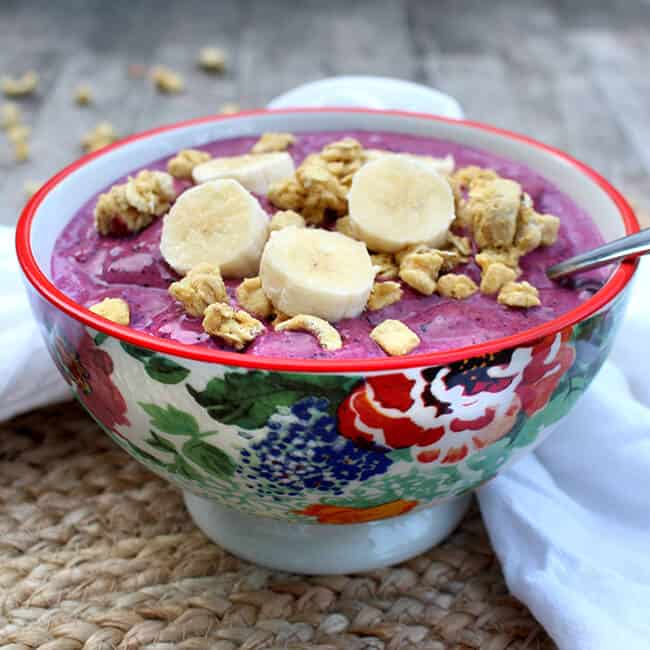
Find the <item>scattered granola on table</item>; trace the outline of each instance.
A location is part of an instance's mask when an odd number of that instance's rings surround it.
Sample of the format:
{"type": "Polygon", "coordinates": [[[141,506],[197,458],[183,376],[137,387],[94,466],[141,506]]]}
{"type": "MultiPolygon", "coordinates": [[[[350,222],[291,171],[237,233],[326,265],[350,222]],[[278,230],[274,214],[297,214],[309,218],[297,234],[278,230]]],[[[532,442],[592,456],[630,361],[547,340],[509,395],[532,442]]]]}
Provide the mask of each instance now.
{"type": "Polygon", "coordinates": [[[8,130],[19,125],[22,121],[22,117],[20,109],[17,104],[10,102],[5,102],[0,108],[0,127],[4,130],[8,130]]]}
{"type": "Polygon", "coordinates": [[[184,89],[184,81],[182,76],[166,66],[155,66],[151,72],[151,77],[156,87],[161,93],[170,94],[176,94],[181,93],[184,89]]]}
{"type": "Polygon", "coordinates": [[[91,87],[87,84],[79,84],[76,88],[74,94],[74,102],[80,106],[87,106],[93,102],[93,95],[91,87]]]}
{"type": "Polygon", "coordinates": [[[0,88],[6,97],[22,97],[33,94],[37,89],[39,81],[39,75],[33,70],[29,70],[19,77],[15,77],[5,76],[0,79],[0,88]]]}
{"type": "Polygon", "coordinates": [[[103,121],[99,123],[92,129],[85,133],[81,141],[82,148],[88,153],[96,151],[118,140],[118,136],[111,123],[103,121]]]}
{"type": "Polygon", "coordinates": [[[240,105],[234,102],[227,102],[221,105],[218,112],[222,114],[227,115],[238,113],[241,110],[240,105]]]}
{"type": "Polygon", "coordinates": [[[214,47],[204,47],[199,51],[198,60],[198,65],[205,71],[211,73],[220,73],[225,70],[226,58],[225,52],[222,49],[214,47]]]}

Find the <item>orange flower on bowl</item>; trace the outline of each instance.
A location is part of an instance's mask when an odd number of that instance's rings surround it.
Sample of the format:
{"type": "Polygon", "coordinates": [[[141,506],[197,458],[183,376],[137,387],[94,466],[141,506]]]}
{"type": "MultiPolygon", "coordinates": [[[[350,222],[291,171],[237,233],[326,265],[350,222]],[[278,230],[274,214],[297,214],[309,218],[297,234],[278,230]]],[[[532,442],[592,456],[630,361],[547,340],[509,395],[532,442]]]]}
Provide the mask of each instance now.
{"type": "Polygon", "coordinates": [[[402,499],[376,506],[361,508],[323,504],[314,504],[294,513],[314,517],[322,524],[349,524],[364,523],[389,518],[407,513],[417,505],[419,501],[410,501],[402,499]]]}

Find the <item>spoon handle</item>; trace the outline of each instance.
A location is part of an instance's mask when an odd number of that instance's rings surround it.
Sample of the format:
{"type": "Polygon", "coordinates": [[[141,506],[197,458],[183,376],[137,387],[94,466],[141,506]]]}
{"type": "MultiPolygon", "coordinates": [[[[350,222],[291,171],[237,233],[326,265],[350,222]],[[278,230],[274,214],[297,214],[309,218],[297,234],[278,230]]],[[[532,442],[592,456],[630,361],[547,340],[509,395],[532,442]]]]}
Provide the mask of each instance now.
{"type": "Polygon", "coordinates": [[[613,241],[554,265],[547,269],[547,276],[552,279],[556,279],[579,272],[603,266],[632,256],[636,257],[650,252],[650,227],[636,233],[613,241]]]}

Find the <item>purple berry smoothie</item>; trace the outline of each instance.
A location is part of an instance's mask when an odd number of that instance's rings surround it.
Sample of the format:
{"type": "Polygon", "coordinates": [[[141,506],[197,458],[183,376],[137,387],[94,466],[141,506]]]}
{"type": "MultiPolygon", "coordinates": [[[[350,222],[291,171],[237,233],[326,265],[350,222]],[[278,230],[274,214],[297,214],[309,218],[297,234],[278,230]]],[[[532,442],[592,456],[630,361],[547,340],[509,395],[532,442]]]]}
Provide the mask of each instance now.
{"type": "MultiPolygon", "coordinates": [[[[458,301],[434,295],[426,298],[405,286],[403,300],[379,311],[366,312],[357,318],[336,323],[344,343],[342,349],[332,352],[324,351],[312,335],[300,332],[276,332],[270,327],[242,353],[273,357],[338,359],[381,357],[386,353],[369,338],[370,330],[387,318],[401,320],[419,335],[421,343],[412,353],[423,353],[462,347],[513,334],[544,323],[576,307],[591,295],[591,290],[561,285],[546,278],[544,269],[554,263],[602,243],[601,235],[587,214],[548,181],[527,167],[480,150],[440,140],[398,134],[357,131],[300,134],[290,152],[297,166],[308,154],[320,151],[325,144],[346,137],[356,138],[365,147],[441,157],[452,153],[457,168],[470,165],[493,168],[501,175],[518,181],[531,196],[538,211],[551,213],[562,219],[558,241],[550,247],[538,249],[521,259],[522,277],[538,288],[542,306],[528,310],[512,309],[498,304],[494,297],[478,293],[466,300],[458,301]]],[[[73,217],[56,242],[52,258],[52,278],[57,287],[81,305],[90,306],[107,297],[122,297],[130,304],[131,327],[161,338],[218,349],[232,350],[203,332],[200,319],[186,315],[182,307],[167,294],[167,287],[179,277],[164,261],[159,250],[162,218],[140,232],[128,237],[100,237],[94,227],[93,210],[97,197],[93,197],[73,217]]],[[[247,153],[257,138],[239,138],[214,143],[201,147],[215,157],[247,153]]],[[[456,271],[466,273],[478,282],[480,278],[480,269],[472,261],[456,271]]],[[[226,281],[232,302],[236,304],[234,293],[239,281],[226,281]]],[[[168,158],[151,163],[147,168],[165,170],[168,158]]],[[[276,210],[262,197],[258,198],[269,215],[276,210]]]]}

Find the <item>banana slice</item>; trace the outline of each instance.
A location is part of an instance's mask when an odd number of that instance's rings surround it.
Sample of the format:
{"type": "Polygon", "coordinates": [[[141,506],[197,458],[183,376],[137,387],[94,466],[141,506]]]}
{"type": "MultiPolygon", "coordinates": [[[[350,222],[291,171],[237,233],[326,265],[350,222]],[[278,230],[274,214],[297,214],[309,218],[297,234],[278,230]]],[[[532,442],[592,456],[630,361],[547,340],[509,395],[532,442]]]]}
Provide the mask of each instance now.
{"type": "Polygon", "coordinates": [[[363,166],[354,176],[348,196],[349,216],[358,238],[365,242],[372,251],[393,253],[413,244],[424,244],[434,247],[441,246],[446,240],[449,227],[455,216],[453,195],[448,181],[429,167],[400,155],[382,157],[363,166]]]}
{"type": "Polygon", "coordinates": [[[365,149],[364,156],[367,162],[373,161],[388,156],[394,156],[399,155],[403,157],[428,166],[435,171],[441,174],[450,174],[454,171],[455,165],[455,161],[453,156],[449,154],[442,158],[424,155],[401,153],[378,149],[365,149]]]}
{"type": "Polygon", "coordinates": [[[308,229],[291,226],[272,233],[264,250],[260,266],[260,277],[263,290],[276,309],[290,316],[305,314],[319,317],[331,322],[358,316],[364,309],[374,281],[374,272],[370,257],[364,244],[339,233],[320,229],[308,229]]]}
{"type": "Polygon", "coordinates": [[[259,195],[267,194],[270,186],[291,176],[295,169],[293,160],[287,152],[273,152],[258,154],[247,154],[238,156],[215,158],[196,166],[193,170],[192,175],[195,182],[200,184],[211,180],[228,178],[236,180],[248,190],[259,195]]]}
{"type": "Polygon", "coordinates": [[[262,251],[268,235],[268,218],[256,199],[235,180],[226,179],[208,182],[185,191],[178,199],[164,219],[160,244],[161,253],[168,264],[180,274],[184,274],[197,264],[208,263],[218,266],[224,277],[241,277],[256,275],[262,251]]]}

